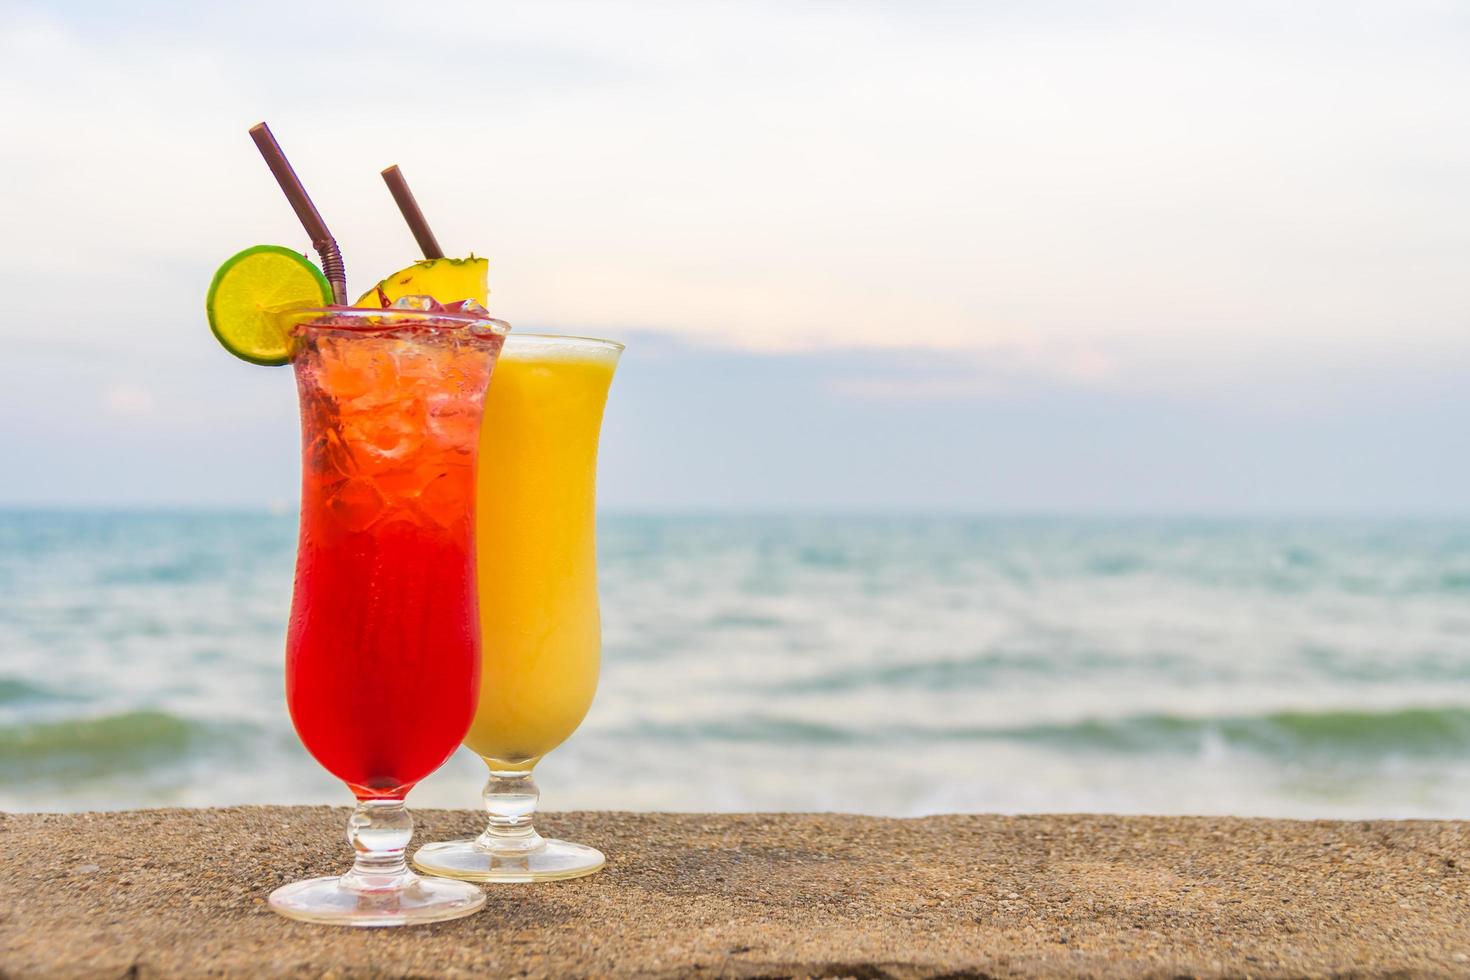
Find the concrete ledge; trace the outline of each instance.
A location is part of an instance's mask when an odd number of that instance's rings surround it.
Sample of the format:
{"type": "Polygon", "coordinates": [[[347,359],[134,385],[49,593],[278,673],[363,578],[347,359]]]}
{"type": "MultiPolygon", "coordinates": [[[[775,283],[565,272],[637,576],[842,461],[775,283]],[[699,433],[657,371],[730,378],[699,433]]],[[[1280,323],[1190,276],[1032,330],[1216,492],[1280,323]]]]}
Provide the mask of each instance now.
{"type": "MultiPolygon", "coordinates": [[[[837,815],[550,814],[543,829],[599,846],[610,856],[606,870],[590,878],[556,884],[493,887],[486,910],[467,920],[408,929],[361,931],[308,926],[277,918],[263,903],[269,890],[289,880],[343,869],[345,809],[263,807],[64,815],[0,815],[0,976],[415,975],[858,977],[1470,974],[1470,824],[1459,822],[1318,822],[1089,816],[957,816],[896,820],[837,815]]],[[[417,842],[476,832],[479,818],[472,812],[419,811],[417,842]]]]}

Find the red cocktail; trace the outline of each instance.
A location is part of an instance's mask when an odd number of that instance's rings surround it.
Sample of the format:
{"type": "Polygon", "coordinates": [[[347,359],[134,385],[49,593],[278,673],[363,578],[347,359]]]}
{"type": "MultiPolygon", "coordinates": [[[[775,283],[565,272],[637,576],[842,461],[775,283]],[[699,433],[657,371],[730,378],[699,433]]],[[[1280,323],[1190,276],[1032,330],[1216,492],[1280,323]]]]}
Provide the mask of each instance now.
{"type": "Polygon", "coordinates": [[[402,859],[413,826],[402,804],[406,792],[445,761],[465,736],[476,710],[480,659],[473,530],[476,454],[485,389],[507,328],[489,319],[418,310],[330,309],[294,313],[298,343],[293,359],[302,411],[303,482],[298,560],[287,648],[287,695],[291,716],[304,745],[323,766],[347,784],[360,801],[349,830],[358,859],[349,875],[292,884],[272,894],[271,904],[282,913],[312,920],[382,925],[455,917],[479,897],[412,874],[402,859]]]}

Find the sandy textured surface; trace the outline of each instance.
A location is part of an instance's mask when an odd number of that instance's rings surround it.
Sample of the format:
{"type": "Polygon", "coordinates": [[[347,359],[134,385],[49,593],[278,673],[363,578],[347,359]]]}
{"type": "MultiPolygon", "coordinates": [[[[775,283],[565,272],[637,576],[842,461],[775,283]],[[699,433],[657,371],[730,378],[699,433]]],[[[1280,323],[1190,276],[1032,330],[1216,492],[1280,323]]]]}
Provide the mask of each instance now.
{"type": "MultiPolygon", "coordinates": [[[[263,902],[277,884],[345,867],[344,810],[324,808],[242,808],[71,815],[0,815],[0,972],[9,977],[57,975],[223,975],[840,976],[1470,975],[1470,824],[1439,822],[1292,822],[1228,819],[955,816],[902,821],[835,815],[696,815],[580,813],[545,816],[544,828],[604,848],[610,860],[602,874],[572,882],[494,887],[485,911],[454,923],[366,932],[313,926],[278,919],[263,902]]],[[[475,814],[428,811],[418,813],[419,842],[476,831],[475,814]]]]}

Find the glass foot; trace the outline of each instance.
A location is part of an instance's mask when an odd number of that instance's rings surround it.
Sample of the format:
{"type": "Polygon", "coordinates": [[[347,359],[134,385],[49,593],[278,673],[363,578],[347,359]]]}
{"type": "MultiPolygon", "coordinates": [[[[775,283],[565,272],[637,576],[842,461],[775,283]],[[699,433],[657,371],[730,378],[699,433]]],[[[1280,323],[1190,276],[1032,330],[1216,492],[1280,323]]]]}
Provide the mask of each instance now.
{"type": "Polygon", "coordinates": [[[461,840],[428,844],[418,850],[412,859],[416,868],[434,875],[477,882],[519,883],[570,879],[592,874],[605,866],[603,853],[585,845],[538,837],[539,844],[530,850],[492,850],[483,846],[478,840],[461,840]]]}
{"type": "Polygon", "coordinates": [[[481,890],[466,882],[423,877],[410,873],[394,876],[402,881],[402,886],[379,889],[361,889],[343,886],[345,876],[326,877],[301,881],[283,886],[270,894],[269,904],[277,913],[290,918],[314,923],[364,927],[388,927],[450,920],[473,914],[485,904],[486,896],[481,890]]]}

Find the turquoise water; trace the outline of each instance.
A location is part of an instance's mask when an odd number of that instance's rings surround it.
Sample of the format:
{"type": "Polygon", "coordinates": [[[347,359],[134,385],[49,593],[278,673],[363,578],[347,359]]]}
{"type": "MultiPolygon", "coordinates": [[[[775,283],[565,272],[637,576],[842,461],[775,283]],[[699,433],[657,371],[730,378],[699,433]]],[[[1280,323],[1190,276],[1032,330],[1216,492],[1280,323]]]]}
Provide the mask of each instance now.
{"type": "MultiPolygon", "coordinates": [[[[608,516],[600,527],[606,658],[598,700],[580,732],[542,765],[546,806],[698,810],[819,809],[895,814],[984,810],[1463,817],[1470,814],[1470,522],[608,516]]],[[[0,808],[51,809],[271,802],[342,802],[345,794],[297,744],[282,702],[282,649],[294,550],[294,516],[232,514],[0,513],[0,808]]],[[[418,805],[475,805],[482,773],[463,752],[413,794],[418,805]]]]}

